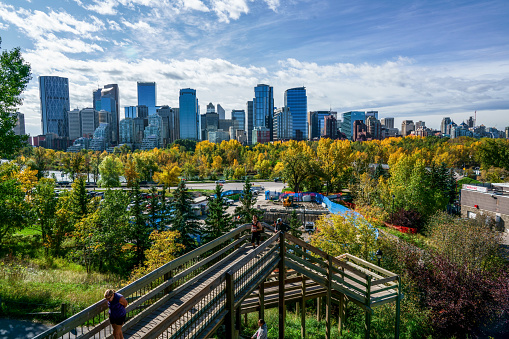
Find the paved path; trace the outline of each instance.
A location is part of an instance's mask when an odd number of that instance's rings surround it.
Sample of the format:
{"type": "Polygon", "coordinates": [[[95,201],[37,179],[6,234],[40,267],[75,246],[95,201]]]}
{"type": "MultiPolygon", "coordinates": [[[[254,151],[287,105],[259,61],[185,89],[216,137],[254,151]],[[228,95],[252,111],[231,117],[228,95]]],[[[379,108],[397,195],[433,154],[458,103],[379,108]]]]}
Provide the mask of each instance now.
{"type": "Polygon", "coordinates": [[[8,319],[4,318],[0,318],[0,339],[19,339],[32,338],[46,330],[52,326],[50,324],[46,324],[33,322],[26,320],[8,319]]]}

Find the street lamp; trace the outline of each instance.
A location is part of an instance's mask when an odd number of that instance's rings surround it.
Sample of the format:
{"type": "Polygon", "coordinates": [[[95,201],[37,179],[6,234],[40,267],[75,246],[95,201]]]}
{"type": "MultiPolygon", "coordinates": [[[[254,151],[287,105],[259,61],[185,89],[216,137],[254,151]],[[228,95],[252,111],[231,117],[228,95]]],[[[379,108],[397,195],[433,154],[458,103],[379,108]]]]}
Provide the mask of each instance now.
{"type": "Polygon", "coordinates": [[[393,218],[394,216],[394,202],[395,196],[396,195],[392,194],[392,209],[391,224],[395,225],[394,224],[393,218]]]}
{"type": "Polygon", "coordinates": [[[380,262],[382,258],[383,254],[381,250],[382,249],[378,249],[376,253],[375,254],[378,260],[378,266],[380,266],[380,262]]]}

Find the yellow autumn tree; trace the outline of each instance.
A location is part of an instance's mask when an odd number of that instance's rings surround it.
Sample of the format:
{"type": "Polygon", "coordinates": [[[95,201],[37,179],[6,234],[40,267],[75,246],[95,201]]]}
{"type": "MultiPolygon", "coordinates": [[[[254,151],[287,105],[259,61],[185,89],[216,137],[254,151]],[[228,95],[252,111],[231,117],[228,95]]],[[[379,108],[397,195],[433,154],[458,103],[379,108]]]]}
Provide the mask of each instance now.
{"type": "Polygon", "coordinates": [[[182,172],[181,168],[175,163],[171,163],[163,167],[162,171],[156,172],[153,177],[154,181],[158,182],[159,184],[163,184],[164,186],[169,188],[172,186],[176,186],[179,182],[179,177],[182,172]]]}

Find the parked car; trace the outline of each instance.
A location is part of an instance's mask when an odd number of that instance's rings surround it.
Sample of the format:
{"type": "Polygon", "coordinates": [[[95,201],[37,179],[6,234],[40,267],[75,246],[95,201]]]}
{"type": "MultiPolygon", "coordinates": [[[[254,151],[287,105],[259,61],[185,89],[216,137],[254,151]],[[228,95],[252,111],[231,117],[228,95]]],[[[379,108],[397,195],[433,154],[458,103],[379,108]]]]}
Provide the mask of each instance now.
{"type": "Polygon", "coordinates": [[[223,199],[225,204],[227,205],[231,205],[234,204],[234,201],[231,199],[224,197],[223,199]]]}
{"type": "Polygon", "coordinates": [[[308,221],[305,223],[304,230],[309,233],[315,232],[316,229],[315,226],[314,222],[308,221]]]}
{"type": "Polygon", "coordinates": [[[226,181],[222,179],[220,180],[215,181],[216,184],[222,184],[226,183],[226,181]]]}

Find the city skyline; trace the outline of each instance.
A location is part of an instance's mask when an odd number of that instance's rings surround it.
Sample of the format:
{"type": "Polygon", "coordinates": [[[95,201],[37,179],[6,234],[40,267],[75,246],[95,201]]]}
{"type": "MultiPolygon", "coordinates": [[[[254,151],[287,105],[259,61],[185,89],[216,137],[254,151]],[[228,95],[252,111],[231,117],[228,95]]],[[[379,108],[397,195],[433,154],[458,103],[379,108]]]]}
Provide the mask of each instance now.
{"type": "Polygon", "coordinates": [[[480,3],[421,1],[384,4],[372,1],[360,1],[347,7],[337,1],[266,0],[253,2],[244,0],[220,1],[192,0],[178,1],[75,1],[54,0],[51,9],[43,3],[8,0],[0,5],[0,34],[4,50],[20,46],[24,57],[32,64],[33,77],[25,94],[25,105],[18,110],[25,114],[26,131],[34,136],[41,133],[41,112],[37,80],[38,76],[59,76],[69,78],[70,109],[92,107],[91,92],[107,84],[118,83],[122,107],[137,105],[136,82],[157,82],[157,103],[178,107],[179,89],[196,87],[198,100],[222,104],[229,116],[232,109],[244,109],[253,96],[251,88],[263,82],[274,88],[274,106],[283,107],[285,89],[303,86],[307,89],[308,111],[329,110],[343,112],[359,110],[378,110],[381,117],[395,117],[395,125],[400,126],[403,120],[425,120],[427,126],[437,129],[445,115],[458,123],[477,113],[477,123],[502,129],[509,124],[509,99],[508,28],[505,22],[509,7],[506,1],[492,1],[480,3]],[[162,37],[168,43],[160,44],[162,37]]]}

